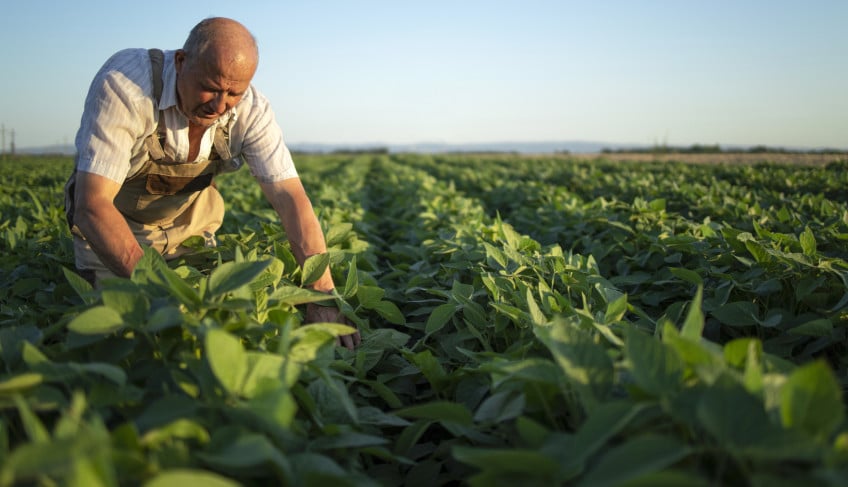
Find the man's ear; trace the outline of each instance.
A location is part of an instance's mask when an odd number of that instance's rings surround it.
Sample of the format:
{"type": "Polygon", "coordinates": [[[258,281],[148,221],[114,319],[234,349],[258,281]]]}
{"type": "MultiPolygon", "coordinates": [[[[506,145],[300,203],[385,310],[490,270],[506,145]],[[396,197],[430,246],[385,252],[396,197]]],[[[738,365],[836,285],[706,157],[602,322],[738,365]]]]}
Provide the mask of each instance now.
{"type": "Polygon", "coordinates": [[[180,71],[185,61],[186,55],[185,51],[181,49],[175,50],[174,62],[175,60],[175,67],[177,71],[180,71]]]}

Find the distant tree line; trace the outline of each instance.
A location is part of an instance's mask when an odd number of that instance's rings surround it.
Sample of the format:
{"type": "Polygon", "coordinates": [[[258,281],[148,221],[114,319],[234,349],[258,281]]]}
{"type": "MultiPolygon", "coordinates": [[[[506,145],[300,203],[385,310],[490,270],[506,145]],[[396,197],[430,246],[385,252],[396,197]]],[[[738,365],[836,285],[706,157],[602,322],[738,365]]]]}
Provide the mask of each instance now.
{"type": "Polygon", "coordinates": [[[363,148],[342,148],[334,150],[330,153],[335,154],[353,154],[357,155],[368,154],[389,154],[390,151],[388,147],[365,147],[363,148]]]}
{"type": "Polygon", "coordinates": [[[821,154],[843,154],[847,151],[829,148],[804,150],[788,149],[780,147],[773,147],[762,145],[753,146],[746,149],[734,148],[724,149],[718,144],[708,145],[698,144],[694,144],[688,147],[660,146],[656,146],[636,148],[621,148],[617,149],[605,148],[601,148],[601,153],[605,154],[622,153],[645,153],[656,154],[660,153],[681,154],[704,154],[727,153],[798,153],[821,154]]]}

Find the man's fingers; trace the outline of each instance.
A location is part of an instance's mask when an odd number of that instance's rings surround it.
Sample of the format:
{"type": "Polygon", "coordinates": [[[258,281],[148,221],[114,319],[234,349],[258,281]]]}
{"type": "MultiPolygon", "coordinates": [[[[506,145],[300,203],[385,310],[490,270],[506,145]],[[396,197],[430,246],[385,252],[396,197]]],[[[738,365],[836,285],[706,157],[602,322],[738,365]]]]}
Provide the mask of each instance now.
{"type": "Polygon", "coordinates": [[[361,341],[361,336],[359,331],[356,331],[355,333],[338,337],[336,341],[337,345],[341,345],[351,350],[360,345],[361,341]]]}

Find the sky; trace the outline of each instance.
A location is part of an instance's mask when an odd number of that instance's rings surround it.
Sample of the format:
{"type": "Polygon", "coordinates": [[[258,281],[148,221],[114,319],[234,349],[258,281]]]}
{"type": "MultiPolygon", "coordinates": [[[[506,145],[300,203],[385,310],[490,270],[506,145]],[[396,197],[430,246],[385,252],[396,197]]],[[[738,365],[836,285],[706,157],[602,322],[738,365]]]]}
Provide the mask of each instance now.
{"type": "Polygon", "coordinates": [[[581,1],[499,0],[356,1],[146,0],[139,2],[104,0],[0,0],[0,120],[6,131],[6,150],[14,128],[17,148],[73,143],[90,79],[113,52],[128,47],[180,49],[191,27],[204,18],[217,15],[234,18],[249,28],[259,42],[260,62],[253,84],[270,99],[288,144],[377,144],[584,141],[624,144],[688,146],[692,144],[755,145],[801,148],[848,148],[848,0],[581,1]]]}

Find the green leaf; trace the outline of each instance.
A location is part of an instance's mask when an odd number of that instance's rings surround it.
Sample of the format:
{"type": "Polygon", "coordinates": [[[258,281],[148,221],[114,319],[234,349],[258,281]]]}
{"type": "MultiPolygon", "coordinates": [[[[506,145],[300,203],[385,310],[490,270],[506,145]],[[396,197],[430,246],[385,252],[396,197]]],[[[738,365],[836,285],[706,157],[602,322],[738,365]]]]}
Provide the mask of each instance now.
{"type": "Polygon", "coordinates": [[[811,436],[822,439],[827,439],[843,421],[845,417],[845,412],[840,384],[826,363],[822,361],[817,361],[797,368],[789,377],[781,390],[781,418],[784,426],[801,430],[811,436]]]}
{"type": "Polygon", "coordinates": [[[172,394],[163,396],[155,400],[145,408],[143,412],[135,416],[134,423],[140,431],[145,431],[160,427],[173,422],[181,418],[188,418],[196,415],[200,402],[196,401],[189,397],[179,394],[172,394]]]}
{"type": "Polygon", "coordinates": [[[343,296],[345,299],[349,299],[356,295],[359,283],[356,260],[355,255],[351,260],[347,275],[343,296]]]}
{"type": "Polygon", "coordinates": [[[673,393],[682,387],[684,363],[675,350],[652,336],[649,336],[634,328],[628,330],[625,351],[630,365],[628,369],[638,385],[646,392],[657,397],[662,397],[673,393]]]}
{"type": "Polygon", "coordinates": [[[763,348],[762,343],[759,339],[753,338],[738,338],[726,343],[723,348],[723,355],[728,364],[741,368],[747,363],[749,354],[754,354],[760,359],[763,354],[763,348]]]}
{"type": "Polygon", "coordinates": [[[621,320],[624,316],[628,307],[628,299],[626,294],[623,294],[608,304],[604,318],[604,324],[611,324],[621,320]]]}
{"type": "Polygon", "coordinates": [[[330,257],[329,253],[323,253],[321,254],[316,254],[309,257],[304,261],[301,277],[301,286],[307,286],[312,284],[322,277],[328,268],[330,261],[330,257]]]}
{"type": "Polygon", "coordinates": [[[540,478],[552,480],[560,465],[552,458],[536,451],[520,449],[490,449],[456,446],[451,451],[454,458],[459,461],[476,467],[484,472],[498,474],[520,474],[526,478],[540,478]]]}
{"type": "MultiPolygon", "coordinates": [[[[708,479],[701,477],[696,473],[685,470],[679,470],[669,469],[654,472],[631,479],[624,484],[628,487],[711,487],[713,484],[708,479]]],[[[776,485],[772,482],[764,482],[762,483],[755,483],[752,485],[776,485]]]]}
{"type": "Polygon", "coordinates": [[[534,333],[551,352],[555,360],[566,376],[578,389],[584,408],[590,409],[599,401],[605,399],[612,389],[614,377],[614,369],[613,364],[605,349],[594,341],[592,335],[580,329],[572,323],[559,319],[555,319],[554,323],[549,327],[534,326],[534,333]]]}
{"type": "Polygon", "coordinates": [[[335,223],[330,226],[326,233],[326,246],[331,247],[344,242],[352,232],[353,227],[352,223],[345,222],[343,223],[335,223]]]}
{"type": "Polygon", "coordinates": [[[278,259],[282,261],[284,265],[284,269],[295,269],[299,267],[297,262],[289,247],[287,242],[283,243],[278,241],[274,243],[274,254],[278,259]]]}
{"type": "Polygon", "coordinates": [[[178,306],[164,306],[156,310],[148,320],[144,329],[149,332],[153,333],[179,326],[183,323],[183,314],[178,306]]]}
{"type": "Polygon", "coordinates": [[[248,284],[260,274],[269,266],[271,261],[267,260],[248,262],[227,262],[214,269],[208,279],[207,294],[209,298],[219,297],[225,294],[248,284]]]}
{"type": "Polygon", "coordinates": [[[282,304],[293,306],[309,303],[327,301],[334,299],[332,295],[303,288],[291,285],[282,285],[269,296],[269,300],[282,304]]]}
{"type": "Polygon", "coordinates": [[[434,356],[430,350],[425,350],[416,354],[406,353],[405,355],[408,360],[420,369],[422,373],[427,379],[435,391],[440,391],[444,384],[447,375],[438,358],[434,356]]]}
{"type": "Polygon", "coordinates": [[[551,434],[550,430],[538,422],[525,416],[519,416],[515,423],[517,432],[518,432],[522,442],[532,448],[539,448],[544,442],[547,437],[551,434]]]}
{"type": "Polygon", "coordinates": [[[702,310],[703,289],[703,285],[698,285],[695,297],[692,302],[681,330],[681,337],[694,341],[700,341],[704,327],[704,318],[702,310]]]}
{"type": "Polygon", "coordinates": [[[485,399],[476,410],[474,416],[474,420],[478,422],[490,422],[499,423],[511,420],[521,415],[524,410],[526,403],[524,394],[515,393],[511,391],[501,391],[485,399]]]}
{"type": "Polygon", "coordinates": [[[228,436],[226,440],[218,438],[218,442],[213,439],[212,443],[218,444],[216,449],[210,451],[197,453],[197,457],[214,468],[248,468],[257,466],[264,463],[270,462],[285,471],[291,470],[288,462],[282,454],[265,436],[256,433],[238,432],[228,436]]]}
{"type": "Polygon", "coordinates": [[[76,273],[63,266],[62,269],[66,279],[77,294],[87,303],[91,304],[92,299],[89,295],[93,289],[92,285],[87,281],[76,273]]]}
{"type": "Polygon", "coordinates": [[[207,360],[215,376],[229,394],[241,394],[243,384],[248,371],[248,360],[247,355],[239,339],[224,330],[218,329],[212,329],[207,332],[205,340],[205,348],[207,360]]]}
{"type": "Polygon", "coordinates": [[[89,363],[74,364],[77,369],[86,373],[93,373],[99,375],[108,379],[119,386],[125,385],[127,377],[123,369],[119,367],[106,363],[93,362],[89,363]]]}
{"type": "Polygon", "coordinates": [[[50,436],[47,430],[39,418],[32,410],[26,400],[18,395],[14,395],[14,401],[19,413],[21,421],[30,441],[35,444],[45,444],[50,443],[50,436]]]}
{"type": "Polygon", "coordinates": [[[311,324],[301,326],[292,331],[291,336],[295,339],[299,340],[311,334],[318,332],[326,334],[333,337],[349,335],[356,332],[356,329],[348,325],[338,323],[326,322],[324,323],[309,323],[311,324]]]}
{"type": "Polygon", "coordinates": [[[35,387],[43,382],[43,377],[40,373],[26,372],[12,377],[0,382],[0,395],[7,394],[11,394],[35,387]]]}
{"type": "Polygon", "coordinates": [[[533,322],[538,325],[542,325],[548,323],[549,320],[547,318],[543,313],[538,305],[535,300],[532,292],[530,288],[528,287],[525,294],[525,298],[527,305],[528,311],[533,322]]]}
{"type": "Polygon", "coordinates": [[[817,250],[817,244],[815,236],[809,226],[806,226],[804,232],[800,233],[799,239],[804,255],[811,257],[815,257],[817,250]]]}
{"type": "Polygon", "coordinates": [[[71,473],[66,479],[68,486],[75,487],[111,487],[117,485],[114,470],[110,468],[103,468],[106,462],[93,458],[90,457],[86,458],[76,458],[71,469],[71,473]]]}
{"type": "Polygon", "coordinates": [[[216,487],[237,487],[242,484],[217,474],[208,471],[187,469],[171,469],[163,472],[144,484],[144,487],[186,487],[193,486],[216,487]]]}
{"type": "Polygon", "coordinates": [[[284,263],[279,259],[270,257],[268,267],[254,280],[249,285],[250,290],[254,292],[259,291],[267,287],[275,289],[281,280],[284,270],[284,263]]]}
{"type": "Polygon", "coordinates": [[[787,330],[787,334],[792,335],[823,337],[831,336],[834,330],[833,322],[829,319],[823,318],[809,321],[787,330]]]}
{"type": "Polygon", "coordinates": [[[765,249],[762,244],[756,241],[752,234],[748,232],[742,232],[737,237],[738,240],[743,243],[745,247],[758,263],[768,263],[771,259],[769,254],[765,249]]]}
{"type": "Polygon", "coordinates": [[[758,322],[757,313],[758,313],[756,304],[751,302],[740,302],[728,303],[712,311],[711,314],[722,323],[728,326],[734,327],[745,326],[757,326],[758,322]]]}
{"type": "Polygon", "coordinates": [[[319,451],[323,450],[338,449],[363,448],[367,447],[385,445],[389,443],[387,439],[382,437],[354,432],[343,432],[339,434],[328,436],[322,436],[311,441],[310,444],[310,449],[319,451]]]}
{"type": "Polygon", "coordinates": [[[103,304],[109,308],[114,310],[122,317],[124,321],[134,325],[140,325],[144,320],[150,306],[148,301],[144,295],[137,289],[132,290],[114,289],[103,289],[102,294],[103,304]]]}
{"type": "Polygon", "coordinates": [[[345,487],[356,484],[351,481],[350,473],[344,470],[341,466],[328,456],[315,453],[299,453],[290,456],[292,465],[297,478],[307,480],[302,484],[306,487],[333,486],[345,487]]]}
{"type": "Polygon", "coordinates": [[[374,309],[379,315],[392,324],[401,325],[405,323],[405,319],[399,308],[394,303],[384,300],[377,303],[374,309]]]}
{"type": "Polygon", "coordinates": [[[383,289],[376,286],[372,286],[360,285],[357,290],[356,297],[363,308],[370,309],[374,309],[382,299],[385,294],[383,289]]]}
{"type": "Polygon", "coordinates": [[[123,318],[117,311],[105,306],[97,306],[83,312],[71,321],[68,326],[70,330],[83,335],[103,335],[115,332],[123,328],[124,324],[123,318]]]}
{"type": "Polygon", "coordinates": [[[393,390],[385,384],[379,381],[371,380],[362,380],[361,383],[370,387],[386,404],[389,408],[398,408],[402,407],[403,403],[401,400],[393,390]]]}
{"type": "Polygon", "coordinates": [[[345,384],[339,380],[331,377],[326,372],[321,372],[321,380],[313,381],[308,388],[308,393],[312,396],[319,411],[320,417],[329,422],[358,424],[358,411],[351,397],[345,384]]]}
{"type": "Polygon", "coordinates": [[[292,393],[287,387],[278,387],[263,389],[251,397],[247,404],[247,408],[251,411],[258,417],[280,428],[287,430],[291,425],[294,419],[298,409],[298,405],[292,393]]]}
{"type": "Polygon", "coordinates": [[[700,287],[703,287],[703,278],[695,271],[689,269],[676,267],[673,267],[669,269],[673,275],[677,277],[682,280],[700,287]]]}
{"type": "Polygon", "coordinates": [[[284,358],[280,356],[262,352],[255,352],[251,351],[246,353],[248,366],[244,381],[241,390],[245,397],[249,398],[260,392],[264,382],[266,384],[271,384],[278,389],[284,380],[285,362],[284,358]]]}
{"type": "Polygon", "coordinates": [[[614,437],[630,424],[638,414],[648,407],[645,403],[641,404],[635,404],[631,401],[617,400],[603,403],[596,407],[587,411],[588,417],[575,435],[566,435],[555,433],[549,434],[540,450],[560,462],[560,472],[561,480],[568,480],[580,474],[589,458],[599,451],[614,437]]]}
{"type": "Polygon", "coordinates": [[[768,418],[762,402],[744,389],[742,385],[735,381],[725,377],[714,387],[702,395],[697,405],[697,417],[703,427],[725,448],[732,452],[754,447],[767,448],[774,446],[776,432],[768,418]]]}
{"type": "Polygon", "coordinates": [[[424,419],[436,421],[443,423],[450,423],[469,426],[473,424],[472,415],[470,411],[462,404],[444,401],[435,401],[427,403],[408,407],[393,412],[398,416],[419,419],[424,419]]]}
{"type": "Polygon", "coordinates": [[[43,336],[42,331],[37,327],[31,324],[27,324],[15,326],[11,326],[7,324],[3,324],[0,328],[0,358],[7,369],[11,368],[21,359],[22,351],[21,347],[32,347],[31,343],[38,343],[43,336]]]}
{"type": "Polygon", "coordinates": [[[489,266],[499,270],[507,270],[508,266],[508,260],[504,253],[497,248],[486,242],[483,242],[487,259],[487,263],[489,266]]]}
{"type": "MultiPolygon", "coordinates": [[[[311,362],[319,356],[319,353],[324,347],[333,342],[334,336],[342,336],[342,334],[335,334],[329,329],[301,327],[294,331],[298,334],[293,333],[292,336],[297,339],[285,354],[287,359],[296,364],[306,364],[311,362]]],[[[336,324],[321,324],[322,325],[343,327],[346,325],[336,324]]],[[[320,324],[309,324],[309,327],[320,324]]]]}
{"type": "Polygon", "coordinates": [[[205,444],[209,442],[210,437],[206,429],[195,421],[184,418],[179,418],[170,423],[147,432],[140,440],[140,444],[147,448],[157,448],[162,444],[170,441],[173,439],[194,440],[201,444],[205,444]]]}
{"type": "Polygon", "coordinates": [[[199,293],[176,273],[171,269],[167,267],[159,268],[158,275],[164,280],[167,287],[172,296],[176,297],[178,301],[192,310],[199,308],[202,302],[199,293]]]}
{"type": "Polygon", "coordinates": [[[458,309],[457,305],[451,303],[447,303],[438,306],[432,311],[425,325],[425,333],[428,335],[435,333],[442,329],[452,317],[458,309]]]}
{"type": "Polygon", "coordinates": [[[637,479],[641,476],[659,471],[672,465],[683,459],[691,453],[691,449],[679,440],[672,437],[650,433],[639,436],[626,438],[622,444],[613,448],[606,453],[581,480],[577,485],[590,487],[601,487],[622,485],[629,481],[637,479]]]}

